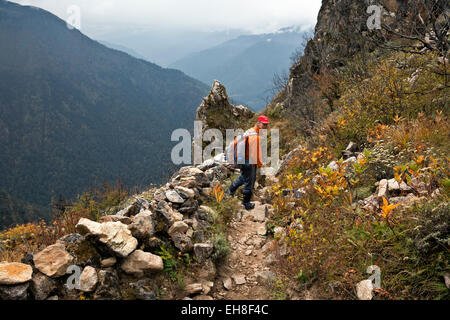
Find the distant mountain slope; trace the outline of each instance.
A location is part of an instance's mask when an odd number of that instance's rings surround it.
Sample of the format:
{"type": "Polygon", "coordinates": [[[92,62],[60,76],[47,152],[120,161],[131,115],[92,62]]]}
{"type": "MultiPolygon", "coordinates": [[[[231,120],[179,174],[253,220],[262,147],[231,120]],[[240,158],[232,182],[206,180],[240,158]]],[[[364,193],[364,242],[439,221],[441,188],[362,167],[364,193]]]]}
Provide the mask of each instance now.
{"type": "Polygon", "coordinates": [[[32,7],[23,6],[0,0],[0,144],[2,148],[0,155],[0,187],[13,197],[36,204],[48,206],[51,197],[60,193],[66,197],[71,197],[100,181],[122,179],[127,186],[140,186],[163,181],[171,167],[170,150],[174,144],[170,142],[171,132],[177,128],[192,128],[195,115],[195,110],[210,90],[206,85],[187,76],[178,70],[164,69],[154,64],[133,58],[125,53],[109,49],[83,35],[77,30],[68,30],[65,22],[48,12],[32,7]]]}
{"type": "Polygon", "coordinates": [[[290,58],[294,51],[301,46],[304,34],[291,29],[285,29],[277,33],[258,35],[247,35],[239,37],[212,48],[192,54],[170,65],[170,67],[182,70],[187,74],[204,82],[209,83],[216,79],[222,82],[227,88],[231,98],[246,103],[254,110],[259,110],[265,107],[265,97],[271,97],[270,91],[274,74],[289,70],[291,63],[290,58]]]}
{"type": "Polygon", "coordinates": [[[175,29],[171,30],[152,27],[145,27],[139,28],[131,26],[127,27],[125,26],[119,30],[114,30],[114,32],[96,35],[95,39],[130,48],[146,57],[146,60],[156,63],[162,66],[167,66],[181,59],[189,54],[210,48],[237,37],[247,32],[243,30],[234,29],[219,31],[211,31],[181,30],[175,29]]]}
{"type": "Polygon", "coordinates": [[[105,46],[112,49],[121,51],[126,53],[136,58],[146,60],[148,61],[148,59],[143,56],[132,49],[128,48],[128,47],[116,44],[111,43],[106,41],[97,41],[99,42],[105,46]]]}

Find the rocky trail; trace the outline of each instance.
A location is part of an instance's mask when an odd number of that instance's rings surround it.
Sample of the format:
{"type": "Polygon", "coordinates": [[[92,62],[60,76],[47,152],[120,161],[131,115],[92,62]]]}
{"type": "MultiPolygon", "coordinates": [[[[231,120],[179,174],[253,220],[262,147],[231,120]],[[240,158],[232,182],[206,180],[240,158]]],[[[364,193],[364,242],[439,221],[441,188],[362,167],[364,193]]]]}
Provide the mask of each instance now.
{"type": "Polygon", "coordinates": [[[224,263],[218,268],[215,286],[216,290],[212,292],[213,299],[234,300],[250,300],[271,299],[270,287],[268,284],[274,275],[266,264],[267,248],[269,244],[265,239],[266,229],[265,224],[267,219],[267,215],[270,205],[255,202],[255,207],[252,211],[243,210],[238,212],[233,218],[229,225],[229,229],[228,240],[233,250],[224,263]]]}

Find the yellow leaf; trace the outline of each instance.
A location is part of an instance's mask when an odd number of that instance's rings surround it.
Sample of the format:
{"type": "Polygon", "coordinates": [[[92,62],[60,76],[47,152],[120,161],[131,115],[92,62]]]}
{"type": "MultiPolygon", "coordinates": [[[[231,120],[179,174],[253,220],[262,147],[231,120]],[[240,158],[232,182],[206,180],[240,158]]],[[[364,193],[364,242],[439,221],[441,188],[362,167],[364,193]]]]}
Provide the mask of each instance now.
{"type": "Polygon", "coordinates": [[[401,203],[400,203],[393,205],[389,205],[388,201],[384,196],[383,199],[383,206],[381,206],[382,214],[383,217],[386,218],[389,216],[390,212],[396,208],[397,207],[401,205],[401,203]]]}

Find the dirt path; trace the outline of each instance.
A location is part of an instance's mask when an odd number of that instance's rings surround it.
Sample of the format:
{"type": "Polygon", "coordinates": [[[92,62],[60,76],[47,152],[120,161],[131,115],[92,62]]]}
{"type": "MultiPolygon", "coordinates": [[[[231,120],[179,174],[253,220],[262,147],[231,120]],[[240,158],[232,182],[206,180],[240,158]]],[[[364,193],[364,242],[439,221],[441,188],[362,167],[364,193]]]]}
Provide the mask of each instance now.
{"type": "Polygon", "coordinates": [[[267,265],[266,240],[264,236],[266,232],[265,224],[267,211],[271,206],[267,204],[262,204],[259,202],[255,202],[255,209],[249,211],[243,210],[235,215],[229,226],[228,240],[233,250],[225,262],[219,267],[214,288],[212,295],[214,299],[223,300],[253,300],[272,299],[271,291],[267,278],[275,278],[267,265]]]}

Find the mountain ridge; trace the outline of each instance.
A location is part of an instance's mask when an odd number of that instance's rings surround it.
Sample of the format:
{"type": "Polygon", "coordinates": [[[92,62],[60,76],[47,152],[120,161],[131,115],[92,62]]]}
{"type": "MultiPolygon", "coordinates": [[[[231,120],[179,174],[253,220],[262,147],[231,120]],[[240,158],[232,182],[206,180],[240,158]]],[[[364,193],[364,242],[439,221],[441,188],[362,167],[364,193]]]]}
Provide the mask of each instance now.
{"type": "Polygon", "coordinates": [[[0,172],[2,185],[12,196],[44,206],[60,193],[70,199],[88,187],[106,180],[111,182],[122,178],[130,186],[145,185],[162,181],[164,175],[169,176],[168,169],[173,170],[170,159],[170,133],[180,127],[191,128],[195,115],[195,109],[208,91],[208,86],[178,70],[163,68],[147,61],[136,59],[125,53],[108,48],[84,35],[77,29],[69,30],[64,21],[46,11],[3,1],[0,4],[0,43],[11,43],[0,51],[0,107],[2,114],[0,121],[0,140],[5,147],[1,157],[2,168],[0,172]]]}

